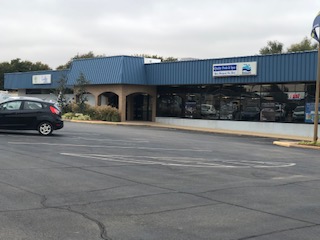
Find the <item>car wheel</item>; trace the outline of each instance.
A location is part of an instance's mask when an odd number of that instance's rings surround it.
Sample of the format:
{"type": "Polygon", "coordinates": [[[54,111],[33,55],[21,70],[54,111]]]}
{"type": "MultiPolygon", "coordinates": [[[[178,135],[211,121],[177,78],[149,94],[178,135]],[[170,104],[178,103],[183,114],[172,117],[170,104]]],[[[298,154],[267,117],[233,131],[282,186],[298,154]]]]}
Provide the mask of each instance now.
{"type": "Polygon", "coordinates": [[[52,124],[49,122],[43,122],[39,124],[38,129],[39,133],[44,136],[47,136],[51,134],[53,130],[52,124]]]}

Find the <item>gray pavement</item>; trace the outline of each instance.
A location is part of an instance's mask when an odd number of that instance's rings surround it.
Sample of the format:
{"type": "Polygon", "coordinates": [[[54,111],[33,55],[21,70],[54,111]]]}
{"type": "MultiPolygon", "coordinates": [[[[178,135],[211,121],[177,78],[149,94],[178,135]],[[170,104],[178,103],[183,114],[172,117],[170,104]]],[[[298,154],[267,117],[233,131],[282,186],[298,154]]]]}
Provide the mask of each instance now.
{"type": "Polygon", "coordinates": [[[253,132],[245,131],[235,131],[219,129],[204,128],[194,127],[171,125],[161,123],[145,121],[135,121],[117,122],[91,121],[71,120],[71,122],[85,123],[90,124],[115,125],[130,126],[139,126],[152,127],[183,130],[202,132],[219,134],[238,135],[248,136],[261,137],[265,137],[269,138],[276,139],[273,144],[284,147],[293,147],[311,149],[320,150],[320,147],[316,146],[304,145],[299,144],[299,142],[304,141],[311,141],[311,138],[304,138],[300,136],[289,135],[275,134],[270,134],[253,132]]]}
{"type": "Polygon", "coordinates": [[[66,122],[65,128],[56,132],[50,137],[43,137],[32,131],[21,132],[0,131],[0,239],[10,240],[71,239],[130,239],[181,239],[185,240],[204,239],[242,240],[247,239],[263,240],[270,239],[319,239],[320,227],[319,213],[320,179],[319,151],[311,149],[289,148],[280,147],[273,144],[276,139],[240,135],[220,134],[153,127],[91,124],[66,122]]]}

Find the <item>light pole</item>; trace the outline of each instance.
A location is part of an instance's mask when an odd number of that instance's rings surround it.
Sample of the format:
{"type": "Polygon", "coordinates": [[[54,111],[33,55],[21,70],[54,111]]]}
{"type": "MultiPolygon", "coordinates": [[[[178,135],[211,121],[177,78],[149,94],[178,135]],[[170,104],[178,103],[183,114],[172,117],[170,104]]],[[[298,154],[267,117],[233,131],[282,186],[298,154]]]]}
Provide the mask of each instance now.
{"type": "Polygon", "coordinates": [[[314,125],[314,129],[313,142],[316,143],[318,139],[318,132],[319,112],[319,102],[320,82],[320,41],[318,36],[317,31],[320,27],[320,11],[313,22],[313,26],[311,34],[314,39],[318,42],[318,57],[317,72],[317,76],[315,94],[315,106],[314,125]]]}

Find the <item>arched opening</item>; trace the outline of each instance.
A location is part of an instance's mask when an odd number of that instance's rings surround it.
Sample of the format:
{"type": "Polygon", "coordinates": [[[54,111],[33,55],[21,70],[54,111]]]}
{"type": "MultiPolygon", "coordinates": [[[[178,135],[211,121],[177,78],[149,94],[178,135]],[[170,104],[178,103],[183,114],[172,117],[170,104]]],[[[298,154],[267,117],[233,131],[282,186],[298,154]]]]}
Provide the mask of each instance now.
{"type": "Polygon", "coordinates": [[[126,100],[127,105],[126,109],[127,109],[126,115],[126,119],[130,121],[152,121],[152,99],[151,95],[144,93],[135,93],[127,96],[127,102],[126,100]]]}
{"type": "Polygon", "coordinates": [[[104,92],[98,96],[98,104],[99,106],[104,105],[108,105],[112,107],[119,108],[119,96],[116,94],[112,92],[104,92]]]}

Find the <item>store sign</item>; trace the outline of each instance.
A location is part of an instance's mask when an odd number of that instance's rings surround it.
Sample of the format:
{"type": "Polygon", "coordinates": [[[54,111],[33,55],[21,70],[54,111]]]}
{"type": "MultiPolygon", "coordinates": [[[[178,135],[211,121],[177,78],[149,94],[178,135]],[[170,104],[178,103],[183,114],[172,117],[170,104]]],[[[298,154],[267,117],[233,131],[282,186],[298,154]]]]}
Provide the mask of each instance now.
{"type": "Polygon", "coordinates": [[[289,92],[291,93],[287,93],[288,99],[289,100],[300,100],[305,98],[305,92],[289,92]]]}
{"type": "Polygon", "coordinates": [[[51,75],[49,74],[45,75],[33,75],[32,78],[32,84],[51,84],[51,75]]]}
{"type": "Polygon", "coordinates": [[[236,76],[240,76],[257,75],[257,62],[242,62],[240,63],[234,63],[218,64],[214,64],[213,67],[213,77],[223,77],[236,76]]]}
{"type": "MultiPolygon", "coordinates": [[[[305,114],[305,122],[308,123],[314,123],[315,113],[315,103],[306,103],[305,114]]],[[[319,116],[318,121],[320,124],[320,105],[318,111],[319,116]]]]}

